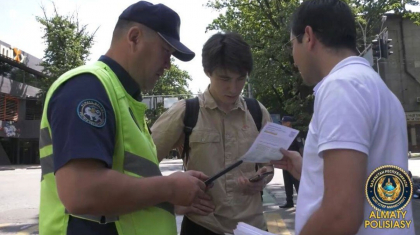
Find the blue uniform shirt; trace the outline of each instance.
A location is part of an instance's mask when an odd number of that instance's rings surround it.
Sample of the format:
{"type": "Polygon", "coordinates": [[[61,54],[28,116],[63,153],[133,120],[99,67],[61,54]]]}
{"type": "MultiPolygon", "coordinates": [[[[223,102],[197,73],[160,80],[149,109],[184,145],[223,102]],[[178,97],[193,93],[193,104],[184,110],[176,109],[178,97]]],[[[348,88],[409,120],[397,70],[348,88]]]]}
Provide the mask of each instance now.
{"type": "MultiPolygon", "coordinates": [[[[103,162],[106,167],[111,168],[115,142],[116,125],[114,112],[112,106],[105,89],[100,81],[95,75],[86,73],[78,75],[61,85],[54,93],[49,102],[47,113],[47,117],[51,127],[54,157],[54,171],[56,172],[68,162],[73,159],[95,159],[103,162]]],[[[73,217],[69,218],[67,235],[71,235],[75,234],[106,235],[117,234],[114,223],[106,224],[105,225],[73,217]]],[[[139,86],[122,66],[110,58],[102,55],[99,60],[108,65],[117,76],[127,92],[136,99],[141,99],[140,90],[139,86]]]]}

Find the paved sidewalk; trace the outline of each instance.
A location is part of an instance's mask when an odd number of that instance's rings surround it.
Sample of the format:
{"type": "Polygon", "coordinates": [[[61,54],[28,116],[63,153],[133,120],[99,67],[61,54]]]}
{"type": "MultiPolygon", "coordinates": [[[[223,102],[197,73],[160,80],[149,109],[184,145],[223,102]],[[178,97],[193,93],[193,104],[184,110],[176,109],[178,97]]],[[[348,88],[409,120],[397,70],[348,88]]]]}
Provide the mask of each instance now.
{"type": "MultiPolygon", "coordinates": [[[[280,209],[279,206],[285,204],[286,200],[282,170],[275,169],[275,173],[272,181],[269,183],[264,191],[263,202],[264,208],[264,212],[269,232],[276,234],[289,235],[294,235],[295,219],[295,207],[287,209],[280,209]]],[[[294,204],[297,200],[297,195],[294,191],[294,204]]]]}

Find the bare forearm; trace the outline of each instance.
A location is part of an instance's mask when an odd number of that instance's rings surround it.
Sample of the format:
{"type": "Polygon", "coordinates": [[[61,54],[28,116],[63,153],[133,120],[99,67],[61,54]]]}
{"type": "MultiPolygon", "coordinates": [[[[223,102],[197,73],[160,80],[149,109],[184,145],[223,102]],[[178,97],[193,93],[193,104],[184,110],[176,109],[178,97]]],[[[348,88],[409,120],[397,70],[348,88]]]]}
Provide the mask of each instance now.
{"type": "Polygon", "coordinates": [[[168,177],[162,177],[138,178],[126,175],[113,170],[105,169],[100,169],[86,174],[78,174],[72,182],[76,185],[68,188],[76,188],[75,193],[69,192],[70,196],[66,198],[75,198],[67,204],[72,207],[67,209],[72,212],[70,209],[74,210],[74,214],[106,215],[105,216],[126,214],[132,212],[145,208],[170,200],[171,194],[171,184],[168,177]]]}
{"type": "MultiPolygon", "coordinates": [[[[325,233],[326,228],[325,228],[324,224],[326,221],[326,219],[324,213],[323,213],[321,208],[320,208],[311,216],[303,228],[300,234],[301,235],[305,235],[312,234],[310,235],[327,234],[331,234],[329,233],[325,233]]],[[[332,225],[332,223],[329,224],[332,225]]]]}
{"type": "Polygon", "coordinates": [[[345,213],[337,213],[329,212],[321,206],[309,219],[301,231],[300,235],[348,235],[357,233],[359,227],[348,221],[345,216],[345,213]]]}

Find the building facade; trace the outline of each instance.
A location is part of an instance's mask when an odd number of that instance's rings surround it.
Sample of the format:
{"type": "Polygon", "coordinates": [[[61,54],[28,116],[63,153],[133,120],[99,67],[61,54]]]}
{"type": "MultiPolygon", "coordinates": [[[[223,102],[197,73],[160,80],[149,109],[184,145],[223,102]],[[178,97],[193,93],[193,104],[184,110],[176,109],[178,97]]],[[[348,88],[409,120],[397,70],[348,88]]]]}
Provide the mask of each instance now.
{"type": "Polygon", "coordinates": [[[420,26],[415,25],[410,19],[404,19],[400,16],[392,15],[387,15],[387,19],[385,25],[388,29],[388,38],[392,39],[392,48],[393,54],[386,59],[383,58],[379,60],[379,73],[388,86],[399,99],[403,106],[406,113],[408,137],[409,141],[409,150],[413,152],[420,152],[420,44],[417,42],[420,37],[420,26]]]}
{"type": "Polygon", "coordinates": [[[40,65],[41,60],[7,43],[0,41],[0,165],[17,164],[39,164],[39,152],[38,148],[39,142],[39,129],[42,112],[42,105],[37,98],[39,90],[40,79],[43,77],[42,68],[40,65]]]}

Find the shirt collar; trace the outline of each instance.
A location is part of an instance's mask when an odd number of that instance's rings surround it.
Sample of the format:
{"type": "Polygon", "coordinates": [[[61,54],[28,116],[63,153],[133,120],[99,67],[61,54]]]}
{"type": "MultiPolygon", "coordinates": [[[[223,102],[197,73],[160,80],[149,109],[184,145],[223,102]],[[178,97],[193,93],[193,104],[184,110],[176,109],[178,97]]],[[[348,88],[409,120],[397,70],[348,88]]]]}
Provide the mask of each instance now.
{"type": "MultiPolygon", "coordinates": [[[[204,107],[212,109],[214,109],[218,107],[217,104],[209,90],[210,86],[210,84],[207,89],[204,91],[203,95],[204,99],[203,101],[204,107]]],[[[234,106],[232,110],[240,108],[240,109],[245,110],[244,99],[240,97],[236,100],[236,101],[234,106]]]]}
{"type": "Polygon", "coordinates": [[[140,87],[124,68],[114,60],[107,56],[103,55],[98,60],[102,62],[109,66],[110,68],[116,75],[127,92],[129,94],[135,99],[141,101],[142,99],[141,93],[140,91],[140,87]]]}
{"type": "Polygon", "coordinates": [[[368,61],[362,57],[356,56],[351,56],[346,58],[341,61],[336,65],[334,67],[326,77],[325,77],[313,88],[314,94],[315,95],[325,80],[331,75],[337,71],[349,65],[356,64],[362,64],[367,66],[370,67],[370,65],[368,61]]]}

